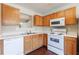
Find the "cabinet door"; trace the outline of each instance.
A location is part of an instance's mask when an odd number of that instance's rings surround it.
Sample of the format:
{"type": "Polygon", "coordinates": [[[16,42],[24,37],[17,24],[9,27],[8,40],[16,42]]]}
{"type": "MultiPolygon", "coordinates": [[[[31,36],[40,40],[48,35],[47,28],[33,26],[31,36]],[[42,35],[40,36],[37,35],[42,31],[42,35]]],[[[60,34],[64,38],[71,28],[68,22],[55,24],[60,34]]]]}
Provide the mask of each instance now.
{"type": "Polygon", "coordinates": [[[64,11],[58,11],[60,12],[56,12],[56,18],[66,17],[65,16],[65,15],[64,11]]]}
{"type": "Polygon", "coordinates": [[[54,19],[58,16],[57,15],[56,13],[52,13],[50,17],[52,18],[50,19],[54,19]]]}
{"type": "Polygon", "coordinates": [[[32,38],[33,42],[32,40],[32,46],[33,50],[37,49],[39,47],[38,42],[38,35],[33,35],[32,38]]]}
{"type": "Polygon", "coordinates": [[[76,38],[72,38],[74,39],[72,44],[73,48],[73,55],[76,55],[77,53],[77,39],[76,38]]]}
{"type": "Polygon", "coordinates": [[[76,16],[76,7],[75,7],[65,10],[65,14],[66,22],[67,25],[76,24],[77,23],[76,16]]]}
{"type": "Polygon", "coordinates": [[[41,34],[37,35],[39,36],[38,39],[38,45],[39,47],[43,46],[43,35],[41,34]]]}
{"type": "Polygon", "coordinates": [[[38,15],[35,15],[34,18],[34,24],[35,26],[40,24],[39,23],[40,20],[38,15]]]}
{"type": "Polygon", "coordinates": [[[43,19],[43,25],[46,26],[50,26],[50,16],[44,16],[43,19]]]}
{"type": "Polygon", "coordinates": [[[40,16],[40,20],[39,24],[40,22],[39,26],[43,26],[43,18],[44,17],[40,16]]]}
{"type": "Polygon", "coordinates": [[[19,18],[20,14],[19,10],[10,6],[3,4],[2,5],[2,11],[3,9],[2,14],[3,18],[2,19],[2,24],[5,25],[14,25],[19,24],[20,20],[20,16],[19,18]]]}
{"type": "Polygon", "coordinates": [[[37,26],[42,26],[43,24],[43,20],[42,16],[36,15],[34,17],[34,25],[37,26]]]}
{"type": "Polygon", "coordinates": [[[43,45],[46,46],[47,46],[48,42],[47,44],[48,41],[47,38],[48,40],[47,34],[43,34],[43,45]]]}
{"type": "Polygon", "coordinates": [[[0,54],[1,56],[4,52],[3,49],[4,51],[3,40],[0,40],[0,54]]]}
{"type": "Polygon", "coordinates": [[[65,55],[76,55],[76,46],[77,42],[76,44],[76,38],[69,37],[65,37],[65,42],[64,40],[65,44],[64,49],[65,55]]]}
{"type": "Polygon", "coordinates": [[[47,26],[48,23],[47,16],[44,16],[43,19],[43,25],[46,26],[47,26]]]}
{"type": "Polygon", "coordinates": [[[31,36],[27,36],[25,37],[24,38],[24,54],[26,54],[32,51],[32,40],[31,36]]]}

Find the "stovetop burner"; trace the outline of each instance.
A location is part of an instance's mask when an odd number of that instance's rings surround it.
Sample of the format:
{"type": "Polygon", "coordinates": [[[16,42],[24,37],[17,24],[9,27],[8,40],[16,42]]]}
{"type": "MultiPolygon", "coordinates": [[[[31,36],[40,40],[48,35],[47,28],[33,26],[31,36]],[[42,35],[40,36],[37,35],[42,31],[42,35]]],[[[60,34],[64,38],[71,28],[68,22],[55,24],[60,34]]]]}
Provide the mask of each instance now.
{"type": "Polygon", "coordinates": [[[51,33],[49,34],[58,35],[65,35],[67,33],[59,33],[55,32],[57,33],[51,33]]]}

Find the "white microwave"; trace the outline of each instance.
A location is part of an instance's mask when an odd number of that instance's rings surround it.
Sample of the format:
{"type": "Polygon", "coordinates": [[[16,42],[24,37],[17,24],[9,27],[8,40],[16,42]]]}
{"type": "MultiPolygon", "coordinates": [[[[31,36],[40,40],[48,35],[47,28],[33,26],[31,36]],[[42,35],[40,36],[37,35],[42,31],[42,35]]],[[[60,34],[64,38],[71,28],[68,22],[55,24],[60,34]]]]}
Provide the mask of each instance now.
{"type": "Polygon", "coordinates": [[[52,19],[50,21],[50,26],[65,26],[65,17],[62,18],[52,19]]]}

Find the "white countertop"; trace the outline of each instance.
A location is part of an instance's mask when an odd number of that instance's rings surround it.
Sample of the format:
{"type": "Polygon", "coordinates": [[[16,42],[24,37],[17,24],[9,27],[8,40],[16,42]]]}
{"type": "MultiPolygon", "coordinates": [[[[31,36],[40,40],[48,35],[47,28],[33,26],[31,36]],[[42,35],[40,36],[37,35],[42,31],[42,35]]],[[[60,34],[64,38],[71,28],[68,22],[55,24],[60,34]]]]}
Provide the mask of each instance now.
{"type": "MultiPolygon", "coordinates": [[[[25,34],[19,33],[21,34],[13,34],[7,35],[3,35],[1,36],[0,34],[0,40],[5,40],[3,39],[8,38],[21,37],[33,35],[42,34],[50,34],[48,33],[39,33],[29,34],[25,34]]],[[[77,35],[73,35],[68,34],[64,35],[65,36],[77,38],[77,35]]]]}
{"type": "Polygon", "coordinates": [[[72,35],[68,34],[63,36],[72,37],[77,38],[77,35],[72,35]]]}
{"type": "Polygon", "coordinates": [[[21,34],[14,34],[10,35],[12,34],[8,35],[4,35],[0,36],[0,40],[5,40],[7,38],[11,38],[22,37],[27,36],[40,34],[45,34],[43,33],[39,33],[29,34],[25,34],[19,33],[21,34]]]}

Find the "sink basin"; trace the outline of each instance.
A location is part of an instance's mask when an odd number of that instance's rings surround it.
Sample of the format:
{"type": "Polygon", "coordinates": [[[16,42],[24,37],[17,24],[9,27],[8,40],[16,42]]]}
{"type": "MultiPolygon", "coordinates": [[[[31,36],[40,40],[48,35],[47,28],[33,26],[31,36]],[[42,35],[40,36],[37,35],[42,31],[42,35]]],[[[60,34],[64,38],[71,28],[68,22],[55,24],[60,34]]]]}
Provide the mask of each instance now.
{"type": "Polygon", "coordinates": [[[35,33],[26,33],[29,34],[37,34],[35,33]]]}
{"type": "Polygon", "coordinates": [[[25,35],[36,34],[35,32],[31,33],[21,33],[21,35],[25,35]]]}

